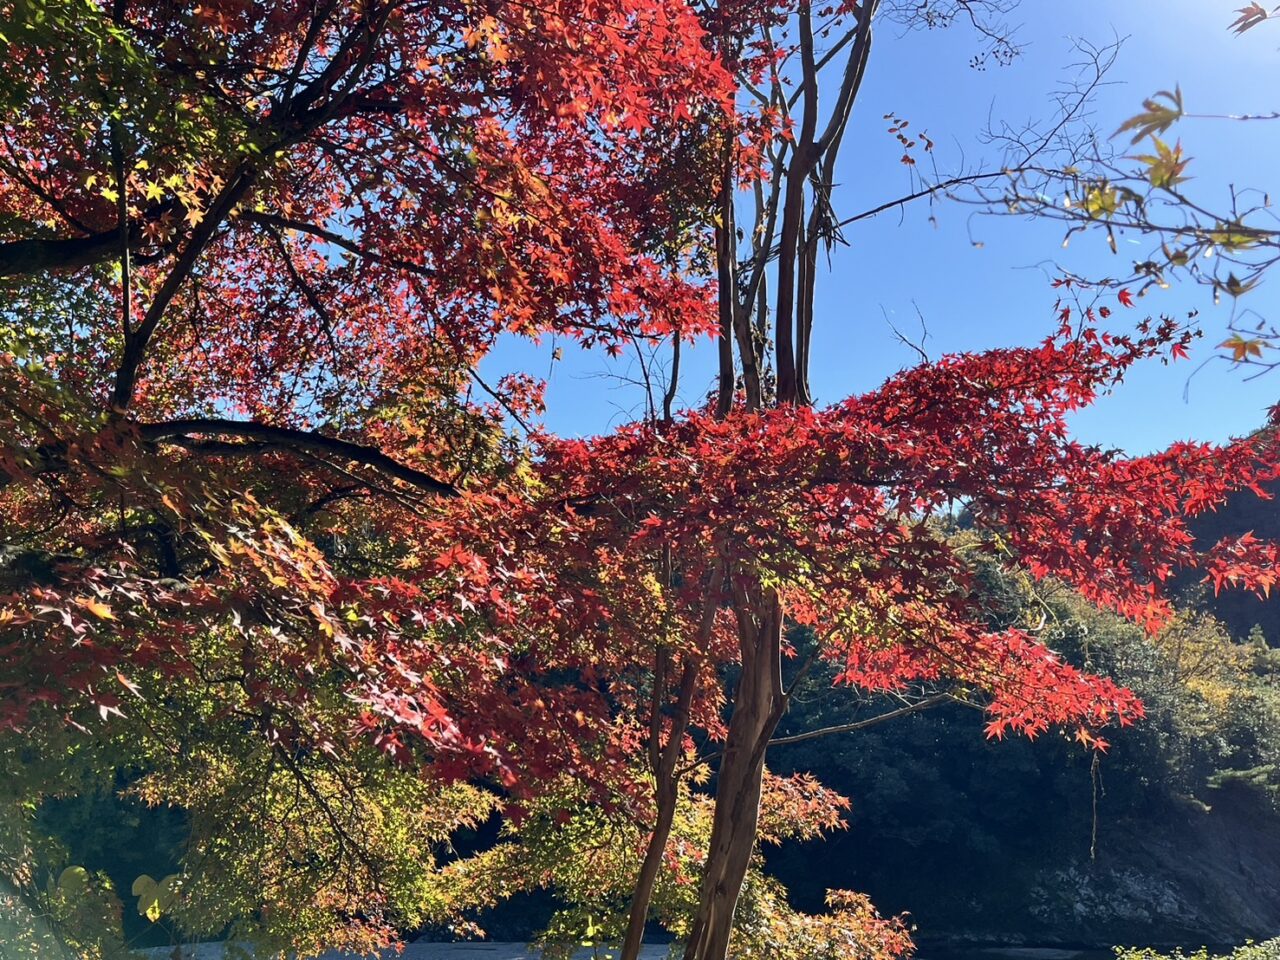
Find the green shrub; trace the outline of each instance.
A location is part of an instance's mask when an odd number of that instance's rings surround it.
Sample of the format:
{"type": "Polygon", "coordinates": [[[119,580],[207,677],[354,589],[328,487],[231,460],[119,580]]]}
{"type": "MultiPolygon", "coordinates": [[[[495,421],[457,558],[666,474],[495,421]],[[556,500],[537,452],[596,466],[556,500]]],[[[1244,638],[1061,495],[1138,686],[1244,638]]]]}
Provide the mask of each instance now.
{"type": "Polygon", "coordinates": [[[1203,947],[1192,953],[1186,953],[1179,948],[1170,953],[1161,953],[1151,948],[1115,948],[1116,960],[1280,960],[1280,937],[1260,943],[1249,941],[1225,954],[1216,954],[1203,947]]]}

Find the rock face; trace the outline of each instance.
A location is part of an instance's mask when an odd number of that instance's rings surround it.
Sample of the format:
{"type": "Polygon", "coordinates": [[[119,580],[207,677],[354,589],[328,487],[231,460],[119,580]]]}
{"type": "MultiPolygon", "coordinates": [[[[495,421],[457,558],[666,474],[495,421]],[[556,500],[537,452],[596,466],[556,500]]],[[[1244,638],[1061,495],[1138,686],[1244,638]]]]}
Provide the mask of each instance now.
{"type": "MultiPolygon", "coordinates": [[[[1248,798],[1224,796],[1209,810],[1194,809],[1140,825],[1115,824],[1101,837],[1097,859],[1047,865],[1029,871],[1024,902],[1006,902],[1001,909],[983,902],[979,891],[973,926],[923,931],[929,939],[955,943],[1023,943],[1107,947],[1113,945],[1223,945],[1280,936],[1280,821],[1248,798]]],[[[1007,896],[1009,886],[999,886],[1007,896]]]]}
{"type": "Polygon", "coordinates": [[[1262,792],[1237,782],[1200,794],[1208,804],[1171,800],[1158,783],[1132,784],[1137,774],[1111,767],[1100,796],[1095,859],[1089,857],[1092,824],[1088,768],[1053,740],[972,746],[972,738],[938,739],[944,714],[883,734],[896,751],[865,784],[838,784],[855,799],[850,829],[823,840],[765,851],[769,867],[790,889],[799,907],[817,911],[827,887],[864,890],[884,913],[910,912],[923,957],[936,960],[960,948],[982,946],[1063,946],[1108,950],[1113,946],[1220,946],[1280,936],[1280,813],[1262,792]],[[891,776],[901,767],[907,770],[901,786],[891,776]]]}

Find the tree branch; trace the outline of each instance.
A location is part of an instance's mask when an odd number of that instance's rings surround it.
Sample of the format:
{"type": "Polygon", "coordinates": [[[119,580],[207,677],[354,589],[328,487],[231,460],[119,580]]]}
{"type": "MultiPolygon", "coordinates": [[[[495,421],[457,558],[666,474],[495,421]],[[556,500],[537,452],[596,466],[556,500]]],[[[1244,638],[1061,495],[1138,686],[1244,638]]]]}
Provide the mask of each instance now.
{"type": "MultiPolygon", "coordinates": [[[[392,458],[376,448],[309,431],[244,421],[236,421],[213,418],[193,418],[138,426],[139,436],[148,441],[172,441],[191,434],[239,437],[287,448],[339,456],[352,462],[371,467],[422,490],[445,497],[458,496],[457,488],[392,458]]],[[[224,452],[234,452],[229,445],[224,452]]],[[[246,452],[252,452],[255,448],[249,447],[246,452]]]]}
{"type": "Polygon", "coordinates": [[[0,276],[21,276],[59,269],[74,269],[105,261],[117,256],[122,249],[121,230],[114,228],[85,237],[50,239],[29,238],[0,243],[0,276]]]}
{"type": "Polygon", "coordinates": [[[863,720],[821,728],[794,735],[773,738],[768,743],[768,747],[802,742],[834,734],[859,731],[899,717],[922,711],[947,702],[959,703],[973,705],[950,694],[938,694],[897,709],[863,720]]]}
{"type": "Polygon", "coordinates": [[[256,211],[245,211],[240,214],[240,218],[251,222],[294,230],[311,235],[350,252],[361,258],[386,264],[405,271],[428,277],[433,277],[438,274],[434,269],[400,258],[390,256],[374,251],[362,246],[350,238],[318,225],[303,221],[274,214],[256,211]]]}
{"type": "Polygon", "coordinates": [[[173,299],[194,268],[199,256],[235,206],[250,188],[257,173],[247,165],[243,165],[231,178],[205,212],[205,217],[193,232],[152,302],[139,326],[126,340],[111,402],[113,411],[123,412],[131,402],[139,368],[143,362],[150,339],[173,299]]]}

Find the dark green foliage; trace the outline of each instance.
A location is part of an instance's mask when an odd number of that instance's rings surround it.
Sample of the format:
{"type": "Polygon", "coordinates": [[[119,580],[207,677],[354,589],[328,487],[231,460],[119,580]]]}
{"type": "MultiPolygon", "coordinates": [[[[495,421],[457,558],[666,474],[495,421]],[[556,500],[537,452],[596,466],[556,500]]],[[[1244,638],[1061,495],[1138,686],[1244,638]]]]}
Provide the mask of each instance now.
{"type": "MultiPolygon", "coordinates": [[[[1157,637],[1082,602],[1073,594],[992,564],[983,585],[993,626],[1035,626],[1064,657],[1130,685],[1143,698],[1148,718],[1134,727],[1108,731],[1109,752],[1097,755],[1062,734],[992,743],[983,738],[981,714],[965,706],[947,705],[853,734],[828,737],[772,749],[769,764],[780,773],[806,769],[853,800],[849,831],[818,844],[792,845],[769,856],[771,868],[793,889],[801,907],[813,905],[829,885],[867,890],[883,911],[912,910],[924,940],[941,935],[1045,936],[1051,925],[1036,919],[1038,889],[1048,889],[1070,906],[1074,894],[1044,879],[1052,869],[1165,871],[1167,863],[1119,863],[1148,855],[1137,847],[1169,844],[1176,856],[1181,829],[1187,859],[1199,855],[1190,834],[1227,816],[1280,829],[1280,653],[1257,641],[1234,640],[1212,616],[1186,613],[1157,637]]],[[[876,716],[898,705],[892,698],[870,698],[854,712],[816,674],[798,697],[780,735],[876,716]]],[[[1195,935],[1192,917],[1183,931],[1169,929],[1162,942],[1195,935]]],[[[1094,924],[1095,943],[1104,941],[1101,924],[1094,924]]]]}

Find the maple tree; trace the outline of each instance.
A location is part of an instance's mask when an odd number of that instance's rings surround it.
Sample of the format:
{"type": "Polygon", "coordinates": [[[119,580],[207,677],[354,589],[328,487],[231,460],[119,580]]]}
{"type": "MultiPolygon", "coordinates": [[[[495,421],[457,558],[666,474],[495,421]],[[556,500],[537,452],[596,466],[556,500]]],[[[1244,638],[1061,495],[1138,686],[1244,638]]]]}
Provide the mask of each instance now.
{"type": "MultiPolygon", "coordinates": [[[[823,459],[852,431],[878,432],[882,410],[851,408],[806,436],[807,378],[818,251],[840,237],[831,199],[836,156],[870,56],[875,4],[834,6],[817,12],[803,3],[768,10],[714,36],[769,136],[747,143],[724,140],[715,222],[719,320],[719,378],[714,414],[673,420],[669,384],[663,419],[680,425],[653,429],[675,449],[641,471],[645,479],[692,474],[694,486],[653,502],[647,489],[624,508],[616,506],[625,479],[612,474],[604,484],[614,526],[624,511],[671,540],[653,560],[661,580],[702,587],[682,617],[698,661],[661,651],[652,661],[647,748],[655,784],[655,828],[638,883],[622,956],[636,956],[679,785],[682,748],[675,734],[692,724],[725,743],[717,758],[715,823],[685,957],[718,960],[728,952],[736,900],[750,861],[767,744],[790,695],[783,681],[783,624],[789,620],[827,627],[819,655],[838,656],[841,618],[862,615],[882,640],[903,623],[902,643],[842,677],[873,689],[945,677],[982,690],[985,669],[1021,689],[1025,712],[988,728],[999,735],[1010,725],[1033,734],[1050,722],[1127,720],[1137,705],[1069,669],[1060,676],[1043,648],[1016,633],[995,644],[975,616],[935,622],[940,634],[961,640],[965,656],[949,650],[945,666],[911,656],[912,627],[930,635],[903,611],[929,590],[908,576],[897,596],[841,583],[834,573],[877,569],[876,549],[897,540],[894,525],[909,517],[908,530],[927,530],[924,519],[943,504],[981,496],[947,474],[977,469],[994,493],[1012,462],[1031,471],[1066,467],[1054,455],[1042,462],[1029,450],[982,463],[948,435],[975,417],[1015,423],[1035,437],[1057,436],[1075,457],[1060,418],[1117,378],[1132,360],[1166,346],[1173,360],[1185,356],[1192,333],[1165,319],[1137,341],[1098,339],[1117,353],[1104,357],[1068,347],[1071,332],[1064,328],[1061,353],[1035,379],[1040,354],[997,354],[979,359],[979,383],[1009,390],[990,406],[966,393],[972,380],[948,381],[949,359],[883,389],[932,396],[952,416],[929,420],[932,432],[904,439],[911,453],[922,457],[932,441],[948,451],[932,470],[913,479],[893,474],[893,453],[880,448],[846,452],[847,462],[867,469],[860,485],[887,497],[873,497],[823,459]],[[698,670],[714,663],[715,610],[733,610],[733,626],[719,653],[742,670],[723,725],[719,706],[709,729],[698,716],[697,693],[715,684],[697,680],[698,670]],[[674,512],[699,507],[702,495],[714,499],[699,518],[695,561],[674,512]],[[745,238],[737,226],[739,180],[751,189],[755,214],[745,238]],[[735,528],[732,510],[758,488],[762,514],[735,528]],[[821,542],[855,521],[868,532],[859,547],[821,542]],[[819,110],[819,77],[832,68],[840,79],[830,108],[819,110]],[[796,458],[827,475],[770,473],[797,448],[796,458]],[[751,424],[716,449],[720,421],[742,423],[751,424]],[[770,549],[801,555],[780,569],[771,565],[770,549]],[[978,667],[964,658],[992,656],[1001,667],[978,667]],[[790,513],[791,496],[803,503],[800,518],[790,513]],[[817,37],[831,41],[819,55],[817,37]]],[[[1189,447],[1110,469],[1108,455],[1090,453],[1075,471],[1034,480],[1026,491],[996,494],[1004,505],[1029,505],[1041,491],[1067,497],[1048,509],[1055,522],[993,513],[983,518],[1001,543],[1012,539],[1036,576],[1055,575],[1080,586],[1088,597],[1155,626],[1167,614],[1156,589],[1178,566],[1204,564],[1216,589],[1228,582],[1270,589],[1275,547],[1250,541],[1220,545],[1200,556],[1187,552],[1188,534],[1177,517],[1215,507],[1237,483],[1253,488],[1273,474],[1274,452],[1266,439],[1217,452],[1189,447]],[[1123,548],[1111,542],[1118,529],[1155,505],[1164,518],[1123,548]],[[1065,567],[1037,556],[1060,535],[1086,553],[1065,567]],[[1118,486],[1151,483],[1142,496],[1107,504],[1098,482],[1108,477],[1118,486]],[[1144,553],[1155,543],[1182,546],[1162,559],[1144,553]],[[1092,516],[1100,539],[1090,548],[1082,516],[1092,516]],[[1021,522],[1033,523],[1035,534],[1018,534],[1021,522]]],[[[893,576],[913,566],[910,549],[919,546],[953,586],[965,567],[931,536],[892,553],[893,576]]],[[[579,477],[613,450],[609,439],[576,456],[579,477]]],[[[902,118],[891,117],[907,164],[926,136],[913,140],[902,118]]],[[[1090,326],[1111,311],[1080,302],[1081,336],[1099,338],[1090,326]]],[[[1037,147],[1016,175],[1030,177],[1037,166],[1037,147]]],[[[1080,741],[1105,749],[1095,733],[1081,727],[1080,741]]],[[[996,686],[987,707],[999,715],[1002,691],[996,686]]],[[[1116,300],[1132,308],[1131,292],[1121,287],[1116,300]]],[[[932,596],[931,612],[947,608],[942,596],[932,596]]],[[[903,400],[886,408],[896,414],[912,408],[903,400]]],[[[671,381],[679,374],[677,343],[671,381]]],[[[642,610],[638,596],[624,606],[642,610]]],[[[638,455],[630,445],[619,460],[638,455]]]]}
{"type": "Polygon", "coordinates": [[[306,463],[291,506],[312,518],[334,499],[372,495],[402,505],[415,497],[450,494],[500,450],[495,410],[537,405],[537,388],[516,377],[496,387],[489,405],[467,401],[474,364],[500,331],[560,331],[593,343],[638,329],[699,331],[706,289],[679,270],[684,223],[664,199],[679,200],[680,169],[655,179],[673,139],[700,137],[695,113],[717,109],[724,77],[699,41],[702,27],[682,4],[558,4],[534,14],[518,4],[476,16],[468,5],[150,4],[37,3],[6,5],[6,77],[29,75],[31,84],[7,84],[0,202],[6,236],[0,255],[7,276],[2,463],[6,517],[21,520],[14,542],[49,520],[47,545],[63,534],[83,569],[58,573],[65,592],[83,575],[76,628],[119,621],[106,598],[83,595],[141,540],[166,576],[183,571],[194,516],[216,541],[225,530],[230,490],[245,490],[306,463]]]}
{"type": "MultiPolygon", "coordinates": [[[[379,572],[415,557],[404,538],[378,536],[481,476],[514,469],[502,417],[538,407],[538,386],[518,376],[489,386],[473,367],[500,333],[558,332],[594,344],[644,331],[705,330],[707,285],[683,268],[698,221],[688,209],[697,146],[727,93],[726,77],[703,46],[700,22],[683,2],[506,4],[71,2],[20,0],[0,5],[3,125],[0,153],[0,530],[0,649],[4,650],[2,727],[22,739],[52,720],[113,740],[109,755],[147,801],[182,806],[193,819],[193,845],[273,864],[281,884],[262,888],[229,857],[189,857],[172,913],[195,932],[268,912],[258,940],[311,952],[342,943],[364,949],[431,915],[428,845],[485,807],[480,797],[438,793],[435,775],[416,793],[362,754],[350,633],[391,647],[394,626],[361,623],[342,591],[376,591],[379,572]],[[187,708],[210,725],[205,751],[171,757],[163,731],[187,708]],[[411,825],[423,788],[442,806],[438,823],[411,825]],[[377,830],[380,805],[402,819],[377,830]],[[428,878],[405,883],[407,862],[428,878]]],[[[20,820],[59,787],[56,752],[15,803],[20,820]]],[[[18,851],[10,878],[48,905],[29,857],[18,851]]],[[[72,889],[107,894],[69,873],[72,889]]]]}
{"type": "MultiPolygon", "coordinates": [[[[786,621],[810,625],[818,637],[818,655],[842,665],[838,681],[869,690],[904,689],[911,681],[949,682],[985,699],[989,735],[1036,734],[1055,724],[1075,725],[1081,741],[1105,750],[1096,727],[1141,716],[1136,698],[1102,678],[1081,674],[1023,630],[990,631],[983,618],[970,564],[931,520],[963,502],[971,522],[991,535],[984,548],[1011,550],[1039,577],[1052,576],[1076,585],[1086,597],[1155,628],[1170,614],[1158,588],[1177,568],[1201,567],[1218,586],[1237,581],[1266,589],[1275,581],[1276,546],[1246,537],[1198,549],[1185,518],[1216,506],[1233,489],[1256,486],[1275,476],[1274,440],[1263,436],[1222,450],[1188,443],[1149,458],[1126,458],[1071,442],[1064,419],[1143,357],[1184,344],[1167,321],[1136,339],[1069,328],[1037,347],[948,358],[894,377],[879,390],[818,412],[796,405],[702,413],[631,427],[591,441],[547,441],[536,464],[531,494],[467,494],[455,507],[471,519],[445,523],[446,536],[464,528],[467,548],[442,549],[440,563],[463,583],[487,591],[498,573],[503,607],[479,612],[503,652],[520,649],[519,683],[545,670],[583,679],[560,691],[560,702],[538,692],[555,722],[573,718],[579,743],[597,742],[601,760],[647,752],[654,785],[653,875],[636,887],[639,917],[660,868],[682,778],[699,759],[686,756],[694,726],[718,744],[715,816],[686,957],[721,957],[727,948],[735,902],[753,853],[766,749],[790,696],[783,682],[786,621]],[[725,663],[741,671],[731,694],[721,684],[725,663]]],[[[414,684],[398,684],[427,736],[434,736],[432,704],[414,684]]],[[[493,743],[501,763],[522,763],[527,728],[515,743],[493,743]]]]}
{"type": "MultiPolygon", "coordinates": [[[[309,901],[262,939],[313,952],[327,939],[365,949],[393,940],[396,926],[461,913],[471,893],[440,891],[484,862],[408,873],[450,829],[482,818],[500,789],[513,830],[578,824],[592,805],[630,825],[623,862],[601,866],[629,913],[611,932],[634,958],[656,896],[695,960],[722,960],[747,882],[758,912],[846,957],[907,950],[902,930],[852,895],[835,893],[831,919],[788,917],[753,865],[761,832],[831,828],[838,804],[815,788],[766,776],[766,748],[789,700],[787,624],[806,627],[844,685],[885,692],[924,682],[986,708],[990,736],[1065,726],[1103,750],[1102,727],[1142,715],[1133,694],[1065,663],[1025,630],[989,630],[973,588],[973,563],[936,522],[960,506],[985,535],[981,550],[1002,552],[1151,627],[1169,616],[1159,586],[1178,568],[1202,568],[1217,586],[1271,587],[1277,547],[1246,537],[1201,548],[1184,519],[1277,475],[1270,434],[1221,448],[1190,444],[1131,459],[1073,443],[1065,420],[1144,358],[1185,351],[1189,335],[1169,320],[1110,335],[1095,326],[1107,316],[1063,303],[1057,334],[1037,346],[946,358],[896,375],[878,390],[814,411],[807,387],[818,249],[830,239],[834,160],[869,57],[874,3],[815,13],[807,2],[725,4],[700,14],[679,0],[320,4],[23,1],[5,4],[4,140],[0,150],[0,271],[8,280],[0,358],[1,728],[22,735],[55,718],[88,737],[142,723],[155,739],[132,749],[137,797],[190,810],[215,856],[207,873],[140,885],[145,903],[201,931],[286,904],[290,869],[303,869],[309,901]],[[513,438],[503,425],[540,408],[538,384],[520,376],[489,386],[474,368],[500,334],[564,333],[590,345],[719,334],[719,386],[709,408],[657,417],[596,439],[513,438]],[[244,850],[280,869],[256,895],[216,838],[225,821],[244,850]],[[757,198],[755,228],[739,240],[736,219],[740,186],[757,198]],[[818,74],[841,72],[833,109],[819,114],[818,74]],[[711,763],[717,772],[711,801],[690,796],[711,763]],[[443,808],[428,824],[404,815],[430,799],[443,808]],[[169,724],[201,749],[173,755],[169,724]],[[816,54],[815,36],[840,30],[832,56],[816,54]],[[799,89],[788,93],[787,61],[799,60],[799,89]]],[[[538,858],[565,833],[532,837],[518,883],[573,887],[579,878],[539,879],[538,858]]],[[[739,943],[767,942],[779,925],[738,922],[739,943]]]]}
{"type": "MultiPolygon", "coordinates": [[[[553,785],[531,800],[518,824],[508,820],[502,838],[485,851],[448,868],[463,886],[487,891],[493,905],[517,890],[550,889],[561,906],[536,941],[547,957],[568,957],[580,946],[612,945],[623,938],[638,869],[648,841],[646,825],[624,809],[609,809],[590,802],[591,790],[585,783],[571,779],[553,785]]],[[[827,914],[809,915],[790,908],[785,889],[756,863],[748,873],[735,932],[737,948],[745,955],[800,960],[815,957],[870,957],[891,960],[911,949],[903,919],[880,917],[865,897],[846,891],[830,891],[827,914]]],[[[711,799],[689,783],[680,790],[669,848],[654,889],[653,910],[665,928],[681,939],[697,909],[697,878],[711,828],[711,799]]],[[[770,844],[815,838],[842,826],[848,802],[807,775],[765,778],[760,838],[770,844]]]]}

